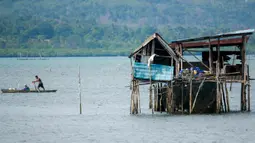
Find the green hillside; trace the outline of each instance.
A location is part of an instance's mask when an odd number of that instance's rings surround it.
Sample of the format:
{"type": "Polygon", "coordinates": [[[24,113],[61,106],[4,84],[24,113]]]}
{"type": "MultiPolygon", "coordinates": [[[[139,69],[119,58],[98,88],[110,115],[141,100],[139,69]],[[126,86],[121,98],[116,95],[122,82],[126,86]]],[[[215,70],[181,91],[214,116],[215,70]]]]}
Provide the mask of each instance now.
{"type": "MultiPolygon", "coordinates": [[[[148,36],[155,32],[159,33],[168,41],[185,38],[205,35],[242,29],[255,28],[255,16],[254,14],[255,0],[233,0],[229,1],[225,0],[133,0],[126,1],[116,0],[0,0],[0,56],[15,56],[19,53],[30,56],[38,56],[38,52],[46,56],[59,56],[108,55],[125,55],[138,46],[148,36]]],[[[255,45],[254,35],[250,40],[250,45],[255,45]]]]}

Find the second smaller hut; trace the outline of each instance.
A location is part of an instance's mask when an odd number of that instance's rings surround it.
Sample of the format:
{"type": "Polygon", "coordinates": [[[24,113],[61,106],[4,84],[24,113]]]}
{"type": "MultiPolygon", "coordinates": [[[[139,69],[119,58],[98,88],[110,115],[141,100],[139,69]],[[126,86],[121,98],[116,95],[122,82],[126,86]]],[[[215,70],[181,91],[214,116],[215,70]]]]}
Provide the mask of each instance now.
{"type": "Polygon", "coordinates": [[[131,105],[130,112],[133,114],[137,114],[141,112],[140,107],[140,100],[139,85],[150,84],[149,91],[149,106],[152,110],[152,112],[157,111],[167,111],[167,106],[165,100],[170,98],[166,98],[169,94],[166,93],[171,93],[169,86],[173,80],[175,72],[174,67],[175,63],[179,62],[184,59],[180,56],[176,55],[176,54],[168,44],[158,33],[154,33],[154,34],[150,36],[147,40],[132,53],[129,56],[131,62],[132,72],[131,86],[132,91],[131,96],[131,105]]]}

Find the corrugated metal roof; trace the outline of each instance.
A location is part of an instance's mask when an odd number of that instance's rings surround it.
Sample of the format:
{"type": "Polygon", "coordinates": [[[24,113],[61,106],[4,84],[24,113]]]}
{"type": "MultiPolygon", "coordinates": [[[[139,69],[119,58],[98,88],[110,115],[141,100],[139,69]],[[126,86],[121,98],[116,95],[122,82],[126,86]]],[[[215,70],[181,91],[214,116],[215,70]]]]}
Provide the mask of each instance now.
{"type": "Polygon", "coordinates": [[[180,40],[172,41],[172,43],[185,42],[199,41],[209,39],[213,39],[220,38],[229,37],[236,36],[249,35],[253,34],[255,31],[254,29],[249,29],[245,30],[240,30],[226,33],[222,33],[211,36],[206,36],[202,37],[192,38],[180,40]]]}
{"type": "Polygon", "coordinates": [[[240,35],[247,34],[252,34],[255,30],[253,29],[249,29],[245,30],[240,30],[226,33],[217,34],[218,36],[231,35],[236,34],[240,35]]]}

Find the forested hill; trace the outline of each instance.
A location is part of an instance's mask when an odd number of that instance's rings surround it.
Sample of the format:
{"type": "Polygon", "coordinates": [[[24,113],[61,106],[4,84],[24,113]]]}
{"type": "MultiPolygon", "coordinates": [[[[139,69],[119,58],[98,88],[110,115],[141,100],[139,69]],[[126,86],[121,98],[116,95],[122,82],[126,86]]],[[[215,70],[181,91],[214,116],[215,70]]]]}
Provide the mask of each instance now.
{"type": "MultiPolygon", "coordinates": [[[[234,30],[255,28],[255,0],[161,0],[0,0],[0,56],[15,55],[20,52],[27,51],[29,55],[35,55],[35,52],[41,52],[47,55],[84,55],[107,54],[114,54],[123,55],[135,48],[148,36],[156,32],[160,34],[168,41],[184,38],[206,35],[234,30]]],[[[255,44],[254,38],[251,38],[250,44],[255,44]]]]}

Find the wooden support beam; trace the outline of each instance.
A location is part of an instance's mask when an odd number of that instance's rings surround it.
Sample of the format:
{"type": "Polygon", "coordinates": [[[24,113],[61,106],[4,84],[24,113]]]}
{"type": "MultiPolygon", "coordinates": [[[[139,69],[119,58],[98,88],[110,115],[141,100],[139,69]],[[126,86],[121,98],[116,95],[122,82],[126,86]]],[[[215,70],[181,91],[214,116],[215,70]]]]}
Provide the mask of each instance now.
{"type": "MultiPolygon", "coordinates": [[[[175,66],[175,71],[176,73],[175,72],[176,77],[178,77],[179,71],[179,63],[176,59],[175,66]]],[[[180,55],[179,50],[179,45],[177,45],[176,50],[180,55]]],[[[179,54],[178,56],[180,56],[179,54]]]]}
{"type": "Polygon", "coordinates": [[[155,52],[155,40],[156,39],[152,40],[152,44],[151,53],[152,56],[155,52]]]}
{"type": "Polygon", "coordinates": [[[220,64],[219,66],[220,62],[220,51],[219,46],[220,38],[218,38],[218,46],[216,48],[217,54],[218,52],[217,56],[216,71],[217,88],[216,101],[216,113],[219,113],[220,111],[220,100],[221,102],[220,98],[221,100],[220,91],[220,84],[219,80],[220,68],[220,64]]]}
{"type": "MultiPolygon", "coordinates": [[[[183,46],[184,45],[180,44],[179,52],[183,58],[183,46]]],[[[183,60],[181,58],[180,63],[180,68],[182,71],[183,67],[183,60]]]]}
{"type": "Polygon", "coordinates": [[[208,58],[209,62],[209,69],[211,74],[213,74],[213,54],[212,56],[213,48],[211,46],[211,41],[209,37],[209,60],[208,58]]]}
{"type": "Polygon", "coordinates": [[[185,50],[188,52],[192,55],[205,67],[210,70],[210,69],[204,62],[203,64],[203,60],[202,62],[198,57],[188,50],[185,50]]]}

